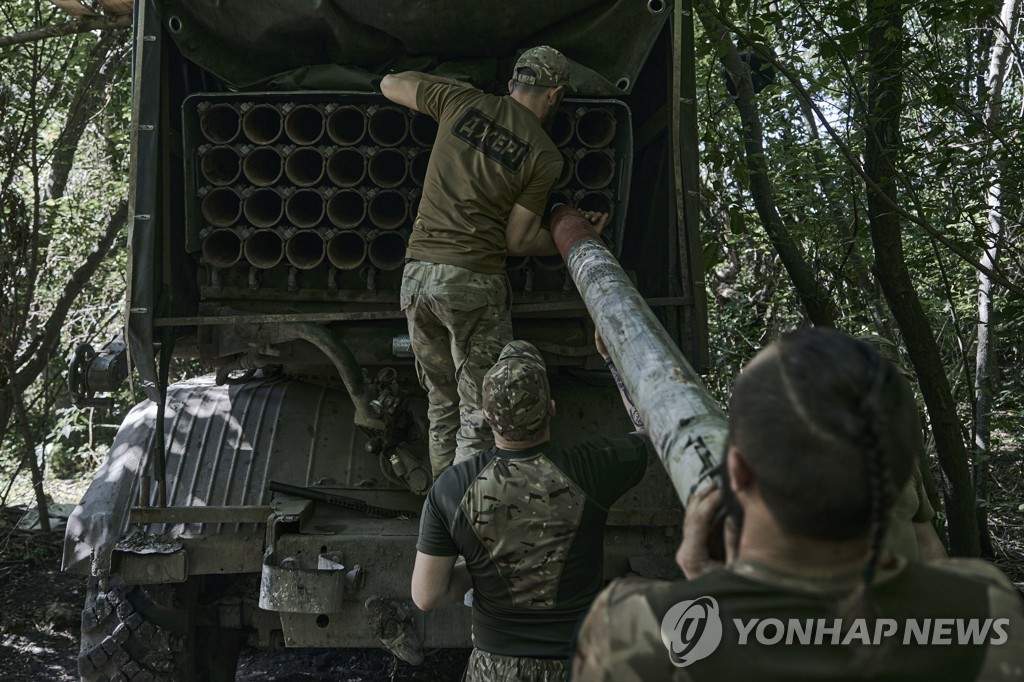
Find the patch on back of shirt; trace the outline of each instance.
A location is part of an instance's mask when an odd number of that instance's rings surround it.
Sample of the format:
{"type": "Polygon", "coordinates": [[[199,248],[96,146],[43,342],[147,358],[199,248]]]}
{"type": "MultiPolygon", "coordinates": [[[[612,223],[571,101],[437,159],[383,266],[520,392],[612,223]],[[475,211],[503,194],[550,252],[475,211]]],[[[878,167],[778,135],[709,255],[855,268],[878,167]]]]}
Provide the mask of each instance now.
{"type": "Polygon", "coordinates": [[[455,123],[452,128],[452,134],[484,154],[488,158],[499,163],[511,172],[518,173],[522,167],[531,150],[531,145],[515,135],[509,130],[499,125],[476,108],[469,108],[455,123]]]}
{"type": "Polygon", "coordinates": [[[474,533],[488,552],[502,578],[508,586],[514,607],[543,609],[554,606],[563,567],[581,520],[585,503],[584,493],[544,455],[522,461],[496,457],[477,477],[462,500],[461,507],[474,533]]]}

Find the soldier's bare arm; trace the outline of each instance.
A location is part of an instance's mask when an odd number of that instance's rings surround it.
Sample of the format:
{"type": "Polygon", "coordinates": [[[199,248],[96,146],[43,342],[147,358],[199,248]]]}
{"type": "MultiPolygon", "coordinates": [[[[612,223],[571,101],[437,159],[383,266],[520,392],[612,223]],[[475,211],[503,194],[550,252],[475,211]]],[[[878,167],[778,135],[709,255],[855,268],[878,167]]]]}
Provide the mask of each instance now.
{"type": "Polygon", "coordinates": [[[412,598],[417,607],[424,611],[462,602],[464,596],[472,587],[472,581],[464,563],[457,561],[457,556],[435,556],[417,552],[411,583],[411,592],[412,598]]]}
{"type": "Polygon", "coordinates": [[[419,84],[427,79],[426,75],[418,72],[402,72],[384,76],[380,85],[382,93],[391,101],[418,111],[417,104],[417,91],[419,84]]]}
{"type": "Polygon", "coordinates": [[[542,256],[557,255],[558,251],[549,231],[542,228],[541,223],[541,216],[518,204],[514,204],[508,219],[506,231],[506,247],[509,255],[516,256],[542,256]]]}
{"type": "Polygon", "coordinates": [[[395,103],[419,111],[417,104],[417,92],[420,83],[435,83],[458,84],[458,80],[451,78],[411,71],[407,71],[394,74],[387,74],[382,80],[380,86],[383,95],[395,103]]]}

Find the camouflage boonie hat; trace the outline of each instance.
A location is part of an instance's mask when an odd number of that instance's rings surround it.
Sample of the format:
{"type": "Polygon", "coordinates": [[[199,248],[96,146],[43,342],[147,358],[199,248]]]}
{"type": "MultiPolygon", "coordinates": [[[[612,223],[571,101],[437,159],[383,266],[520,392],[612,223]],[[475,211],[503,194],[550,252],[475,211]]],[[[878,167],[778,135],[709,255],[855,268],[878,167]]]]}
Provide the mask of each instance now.
{"type": "Polygon", "coordinates": [[[534,434],[544,427],[549,413],[550,390],[543,358],[534,346],[526,341],[514,340],[504,347],[497,362],[485,375],[482,384],[482,411],[485,419],[495,432],[509,440],[521,440],[534,434]]]}
{"type": "Polygon", "coordinates": [[[569,69],[568,60],[557,50],[548,46],[538,46],[525,51],[519,58],[513,70],[513,79],[526,84],[551,87],[566,86],[569,82],[569,69]],[[529,69],[533,71],[533,75],[521,73],[521,69],[529,69]]]}

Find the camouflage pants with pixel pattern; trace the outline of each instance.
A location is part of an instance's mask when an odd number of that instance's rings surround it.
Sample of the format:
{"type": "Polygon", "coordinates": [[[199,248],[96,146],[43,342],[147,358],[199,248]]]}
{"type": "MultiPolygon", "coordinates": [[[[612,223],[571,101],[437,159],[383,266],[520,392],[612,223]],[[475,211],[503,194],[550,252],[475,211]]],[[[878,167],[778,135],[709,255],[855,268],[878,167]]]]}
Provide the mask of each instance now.
{"type": "Polygon", "coordinates": [[[434,479],[453,463],[475,455],[493,445],[493,434],[483,419],[480,407],[481,385],[484,375],[495,363],[504,345],[512,340],[510,289],[505,275],[478,273],[453,265],[411,261],[405,265],[401,294],[401,305],[406,315],[420,384],[428,393],[429,451],[434,479]]]}
{"type": "Polygon", "coordinates": [[[487,652],[474,648],[469,658],[462,682],[566,682],[568,678],[568,663],[562,659],[545,659],[504,656],[487,652]]]}

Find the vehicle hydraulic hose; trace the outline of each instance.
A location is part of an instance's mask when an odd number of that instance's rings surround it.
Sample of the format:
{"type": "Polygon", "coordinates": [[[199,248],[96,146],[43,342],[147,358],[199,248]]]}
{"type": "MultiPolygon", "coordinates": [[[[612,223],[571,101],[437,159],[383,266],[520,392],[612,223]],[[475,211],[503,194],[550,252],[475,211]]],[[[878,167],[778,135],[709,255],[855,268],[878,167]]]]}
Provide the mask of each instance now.
{"type": "Polygon", "coordinates": [[[303,340],[317,347],[334,365],[353,402],[356,412],[354,421],[359,426],[383,431],[383,422],[374,416],[369,404],[370,396],[364,381],[361,367],[346,344],[325,327],[314,323],[291,323],[286,325],[262,325],[257,335],[260,340],[270,344],[278,344],[296,340],[303,340]]]}

